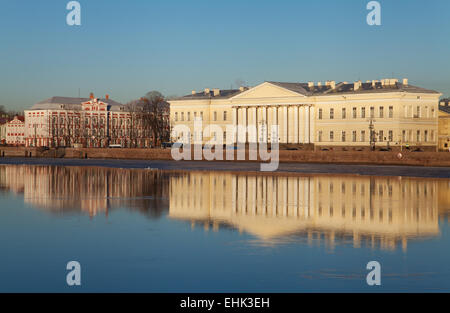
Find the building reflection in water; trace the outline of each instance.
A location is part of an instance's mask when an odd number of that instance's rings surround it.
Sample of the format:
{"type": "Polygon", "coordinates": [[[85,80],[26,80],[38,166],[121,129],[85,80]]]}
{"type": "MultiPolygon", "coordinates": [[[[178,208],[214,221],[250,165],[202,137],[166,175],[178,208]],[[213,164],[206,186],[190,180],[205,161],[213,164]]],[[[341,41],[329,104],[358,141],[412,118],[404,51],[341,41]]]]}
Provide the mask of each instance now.
{"type": "Polygon", "coordinates": [[[439,218],[448,219],[450,210],[450,180],[415,178],[323,175],[305,176],[282,174],[258,174],[215,172],[166,172],[162,171],[89,167],[74,167],[9,165],[0,167],[0,189],[23,195],[25,202],[37,208],[60,214],[85,212],[91,216],[101,213],[107,215],[110,210],[117,208],[136,210],[150,217],[156,217],[168,210],[169,217],[189,221],[193,226],[200,225],[206,229],[217,230],[221,227],[230,227],[256,236],[258,243],[271,245],[292,240],[301,240],[314,244],[323,242],[331,248],[340,243],[350,242],[356,247],[367,245],[384,249],[394,249],[400,244],[406,251],[408,240],[439,236],[439,218]]]}
{"type": "Polygon", "coordinates": [[[439,216],[445,215],[450,209],[449,203],[450,185],[448,180],[403,178],[396,177],[332,176],[315,176],[257,175],[222,173],[187,173],[170,177],[170,217],[179,219],[190,220],[193,227],[197,224],[202,224],[207,230],[211,225],[215,230],[222,225],[229,226],[254,235],[264,244],[273,244],[297,238],[306,239],[310,244],[324,242],[331,247],[340,242],[351,241],[355,247],[366,245],[392,250],[400,244],[405,251],[409,239],[439,236],[439,216]]]}
{"type": "Polygon", "coordinates": [[[0,166],[0,188],[8,190],[23,195],[25,203],[29,204],[34,207],[54,213],[76,213],[85,212],[92,216],[102,213],[107,215],[109,210],[116,208],[124,207],[141,212],[150,217],[159,216],[168,206],[168,178],[159,171],[89,167],[28,166],[21,165],[19,166],[0,166]]]}

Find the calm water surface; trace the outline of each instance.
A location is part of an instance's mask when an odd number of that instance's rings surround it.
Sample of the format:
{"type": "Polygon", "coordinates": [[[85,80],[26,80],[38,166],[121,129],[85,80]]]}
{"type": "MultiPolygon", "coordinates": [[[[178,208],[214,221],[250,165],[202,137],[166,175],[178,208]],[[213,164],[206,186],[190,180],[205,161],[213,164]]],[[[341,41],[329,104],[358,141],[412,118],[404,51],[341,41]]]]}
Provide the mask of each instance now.
{"type": "Polygon", "coordinates": [[[75,291],[148,292],[298,292],[321,291],[450,291],[450,180],[442,179],[324,175],[308,176],[280,174],[275,175],[217,172],[183,172],[85,167],[8,165],[0,167],[0,292],[71,292],[75,291]],[[66,263],[72,260],[80,261],[82,269],[82,287],[66,286],[66,263]],[[366,264],[374,259],[382,265],[382,287],[369,287],[366,283],[366,264]]]}

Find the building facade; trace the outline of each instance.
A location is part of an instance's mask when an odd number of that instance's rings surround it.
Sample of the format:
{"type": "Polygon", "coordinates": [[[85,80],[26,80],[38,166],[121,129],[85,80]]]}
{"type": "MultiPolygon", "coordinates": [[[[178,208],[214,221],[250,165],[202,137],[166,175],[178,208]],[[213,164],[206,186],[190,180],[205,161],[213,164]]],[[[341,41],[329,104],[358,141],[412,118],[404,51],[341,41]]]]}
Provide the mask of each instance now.
{"type": "Polygon", "coordinates": [[[181,133],[174,130],[172,139],[192,143],[226,143],[226,125],[232,125],[256,129],[247,133],[238,131],[232,142],[272,142],[272,125],[278,125],[278,141],[282,144],[288,144],[308,146],[312,144],[322,149],[355,149],[403,147],[418,147],[431,150],[436,149],[438,134],[438,102],[441,94],[436,91],[410,85],[405,78],[401,83],[396,79],[384,79],[380,81],[353,82],[353,83],[328,81],[324,83],[297,83],[265,82],[253,88],[241,88],[237,90],[227,90],[209,89],[169,101],[170,105],[172,126],[185,125],[190,129],[181,133]],[[203,121],[203,127],[214,124],[213,131],[203,131],[201,135],[193,129],[193,122],[196,117],[203,121]]]}
{"type": "Polygon", "coordinates": [[[0,118],[0,144],[4,145],[5,143],[6,145],[6,137],[7,121],[5,120],[1,120],[0,118]]]}
{"type": "Polygon", "coordinates": [[[144,126],[142,115],[139,111],[131,111],[124,105],[110,99],[108,95],[103,99],[95,98],[93,94],[89,98],[53,97],[35,104],[31,109],[25,111],[25,146],[48,147],[107,147],[111,145],[119,145],[123,147],[148,147],[151,142],[149,131],[144,126]]]}
{"type": "Polygon", "coordinates": [[[24,117],[22,116],[15,116],[13,120],[9,121],[6,125],[6,144],[8,145],[21,146],[25,144],[24,135],[25,137],[25,128],[24,117]]]}
{"type": "Polygon", "coordinates": [[[208,229],[211,225],[216,230],[223,225],[254,235],[266,243],[281,243],[285,235],[290,243],[294,235],[315,239],[325,240],[331,246],[347,242],[350,237],[356,248],[366,243],[385,249],[394,250],[399,243],[406,249],[408,241],[420,238],[431,238],[439,235],[439,221],[448,214],[448,202],[444,197],[449,194],[450,185],[435,179],[420,179],[408,178],[400,180],[387,177],[329,176],[311,176],[267,175],[240,173],[202,173],[184,173],[170,177],[169,197],[170,201],[169,218],[189,221],[194,225],[208,229]]]}
{"type": "Polygon", "coordinates": [[[450,106],[448,101],[442,101],[440,106],[439,107],[439,122],[438,126],[439,132],[438,136],[439,136],[438,140],[439,140],[438,146],[440,151],[446,151],[450,152],[450,106]]]}

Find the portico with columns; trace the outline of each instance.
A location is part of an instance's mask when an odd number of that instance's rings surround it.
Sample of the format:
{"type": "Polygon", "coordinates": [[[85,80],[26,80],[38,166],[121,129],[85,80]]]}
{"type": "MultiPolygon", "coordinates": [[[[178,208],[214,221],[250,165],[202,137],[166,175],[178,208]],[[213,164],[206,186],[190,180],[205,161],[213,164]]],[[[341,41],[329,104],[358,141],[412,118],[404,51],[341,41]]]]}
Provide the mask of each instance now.
{"type": "Polygon", "coordinates": [[[247,129],[247,137],[243,134],[236,136],[238,143],[251,143],[272,142],[272,126],[278,126],[278,139],[279,143],[288,144],[309,144],[314,142],[314,112],[313,105],[309,99],[301,93],[274,84],[269,82],[265,82],[231,98],[232,108],[233,125],[237,126],[241,133],[243,129],[247,129]],[[256,134],[251,130],[256,128],[256,134]]]}
{"type": "Polygon", "coordinates": [[[264,142],[268,143],[272,142],[271,134],[272,126],[278,126],[279,143],[294,144],[309,144],[314,142],[314,111],[311,104],[305,103],[300,103],[296,104],[263,104],[259,105],[251,104],[236,105],[232,106],[233,125],[236,125],[238,130],[237,143],[259,143],[264,142]],[[252,129],[256,129],[256,134],[252,129]],[[248,131],[243,132],[244,128],[248,131]]]}

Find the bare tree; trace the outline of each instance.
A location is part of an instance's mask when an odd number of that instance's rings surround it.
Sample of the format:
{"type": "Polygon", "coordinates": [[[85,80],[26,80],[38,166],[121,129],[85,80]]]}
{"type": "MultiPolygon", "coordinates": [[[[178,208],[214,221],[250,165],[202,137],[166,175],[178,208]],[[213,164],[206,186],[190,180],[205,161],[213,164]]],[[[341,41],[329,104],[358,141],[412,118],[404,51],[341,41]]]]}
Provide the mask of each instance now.
{"type": "Polygon", "coordinates": [[[138,100],[134,100],[127,104],[127,109],[130,113],[132,117],[133,125],[131,132],[132,137],[136,143],[137,138],[151,138],[153,147],[164,141],[168,141],[170,133],[169,124],[169,105],[162,94],[157,91],[149,92],[143,97],[138,100]]]}

